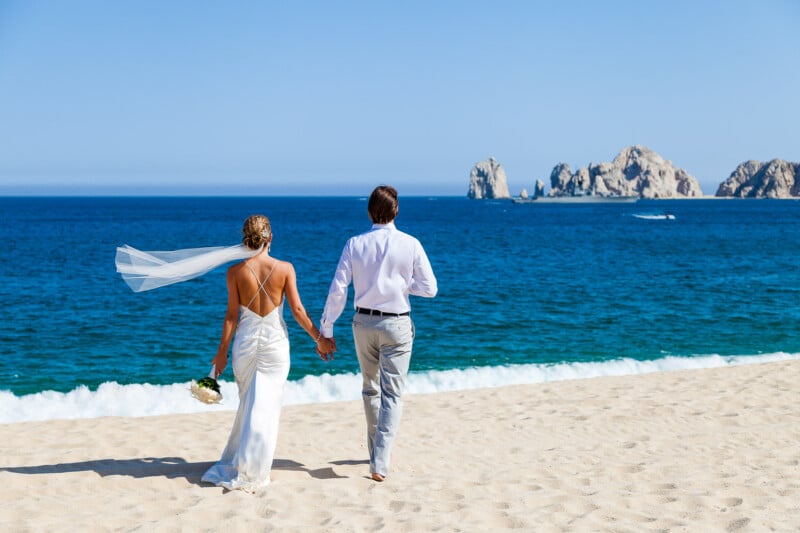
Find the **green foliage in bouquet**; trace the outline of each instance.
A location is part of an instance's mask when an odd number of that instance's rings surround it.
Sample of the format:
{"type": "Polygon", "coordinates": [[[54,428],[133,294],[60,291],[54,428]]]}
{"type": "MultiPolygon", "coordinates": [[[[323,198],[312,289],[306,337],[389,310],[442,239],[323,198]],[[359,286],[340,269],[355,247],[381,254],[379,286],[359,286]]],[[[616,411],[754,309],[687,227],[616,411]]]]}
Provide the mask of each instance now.
{"type": "MultiPolygon", "coordinates": [[[[190,389],[192,396],[204,403],[210,404],[219,403],[222,399],[222,395],[220,387],[216,379],[215,379],[210,375],[197,381],[192,380],[190,387],[190,389]]],[[[212,375],[214,375],[214,371],[212,369],[212,375]]]]}
{"type": "Polygon", "coordinates": [[[201,388],[207,388],[212,389],[215,393],[220,393],[220,388],[218,382],[214,379],[210,377],[206,377],[201,379],[197,382],[197,386],[201,388]]]}

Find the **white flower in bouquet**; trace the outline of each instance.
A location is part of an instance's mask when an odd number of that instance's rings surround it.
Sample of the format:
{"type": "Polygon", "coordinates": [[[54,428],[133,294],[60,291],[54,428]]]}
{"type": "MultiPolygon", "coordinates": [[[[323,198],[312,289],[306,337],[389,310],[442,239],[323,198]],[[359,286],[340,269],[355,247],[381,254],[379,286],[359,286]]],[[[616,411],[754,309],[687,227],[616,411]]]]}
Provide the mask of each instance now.
{"type": "Polygon", "coordinates": [[[222,399],[222,395],[220,387],[215,377],[216,373],[213,366],[211,372],[208,377],[205,377],[197,381],[192,380],[190,386],[191,393],[193,397],[204,403],[210,404],[219,403],[222,399]]]}

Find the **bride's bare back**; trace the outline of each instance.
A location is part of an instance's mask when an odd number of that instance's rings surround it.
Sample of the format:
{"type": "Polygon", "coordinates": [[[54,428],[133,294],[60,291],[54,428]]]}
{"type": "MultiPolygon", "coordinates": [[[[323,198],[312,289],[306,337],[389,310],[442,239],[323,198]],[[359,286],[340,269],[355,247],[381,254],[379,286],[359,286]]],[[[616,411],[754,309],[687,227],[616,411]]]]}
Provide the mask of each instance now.
{"type": "Polygon", "coordinates": [[[286,267],[290,265],[271,257],[267,254],[260,254],[231,268],[239,299],[240,305],[261,316],[265,316],[281,305],[285,291],[288,271],[286,267]]]}

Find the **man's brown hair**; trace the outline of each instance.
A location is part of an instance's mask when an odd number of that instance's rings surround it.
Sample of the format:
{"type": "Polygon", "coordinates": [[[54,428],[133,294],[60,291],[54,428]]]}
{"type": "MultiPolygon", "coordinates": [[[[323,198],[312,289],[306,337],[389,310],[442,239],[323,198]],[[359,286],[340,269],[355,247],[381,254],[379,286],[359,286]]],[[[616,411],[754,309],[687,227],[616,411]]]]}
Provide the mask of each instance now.
{"type": "Polygon", "coordinates": [[[397,191],[393,187],[386,185],[382,185],[375,188],[371,194],[368,204],[368,213],[373,223],[380,224],[386,224],[392,222],[398,214],[398,206],[397,191]]]}

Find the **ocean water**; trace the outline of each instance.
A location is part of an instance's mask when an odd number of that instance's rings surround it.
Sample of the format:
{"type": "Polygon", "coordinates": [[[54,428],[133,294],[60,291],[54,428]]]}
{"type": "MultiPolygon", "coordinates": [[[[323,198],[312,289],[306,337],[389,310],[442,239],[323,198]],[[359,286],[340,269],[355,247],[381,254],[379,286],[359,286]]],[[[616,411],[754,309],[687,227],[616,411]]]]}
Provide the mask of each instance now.
{"type": "MultiPolygon", "coordinates": [[[[800,268],[800,203],[789,200],[731,200],[641,201],[634,204],[540,205],[446,197],[401,197],[397,227],[421,239],[440,283],[437,299],[411,299],[417,334],[408,388],[412,393],[737,364],[800,358],[800,268]],[[634,214],[673,213],[675,220],[640,219],[634,214]]],[[[226,301],[223,267],[189,282],[135,295],[114,271],[115,248],[125,243],[145,251],[238,244],[242,220],[253,213],[265,213],[273,222],[273,256],[293,262],[304,304],[317,322],[345,239],[370,227],[364,198],[169,198],[0,198],[0,310],[0,343],[6,356],[4,377],[0,382],[0,422],[113,415],[131,416],[236,408],[236,389],[229,368],[223,378],[224,403],[207,407],[188,396],[188,381],[205,375],[218,344],[226,301]]],[[[349,324],[350,312],[346,310],[334,329],[340,350],[331,364],[317,359],[312,341],[285,311],[292,347],[292,365],[285,403],[320,402],[359,398],[360,384],[349,324]]]]}

